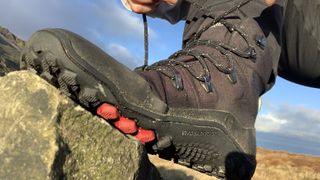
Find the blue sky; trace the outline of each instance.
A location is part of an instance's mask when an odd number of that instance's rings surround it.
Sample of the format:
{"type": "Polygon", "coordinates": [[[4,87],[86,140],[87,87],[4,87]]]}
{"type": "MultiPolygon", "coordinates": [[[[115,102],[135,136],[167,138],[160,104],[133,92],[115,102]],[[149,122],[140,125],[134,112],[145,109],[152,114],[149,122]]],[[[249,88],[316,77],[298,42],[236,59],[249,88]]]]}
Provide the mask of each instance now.
{"type": "MultiPolygon", "coordinates": [[[[93,1],[85,0],[27,0],[11,0],[9,1],[0,1],[0,25],[7,28],[23,39],[27,39],[35,31],[39,29],[51,27],[56,27],[68,29],[81,35],[93,42],[120,61],[132,68],[143,64],[143,29],[141,16],[130,12],[123,8],[119,0],[97,0],[93,1]]],[[[262,108],[257,120],[258,145],[274,149],[286,150],[301,153],[306,153],[320,155],[320,136],[318,136],[320,129],[320,108],[319,104],[320,94],[320,90],[306,87],[294,84],[278,77],[276,86],[272,90],[262,97],[263,101],[262,108]]],[[[184,24],[183,22],[173,25],[163,20],[149,18],[150,30],[150,63],[166,58],[181,47],[181,41],[184,24]]]]}

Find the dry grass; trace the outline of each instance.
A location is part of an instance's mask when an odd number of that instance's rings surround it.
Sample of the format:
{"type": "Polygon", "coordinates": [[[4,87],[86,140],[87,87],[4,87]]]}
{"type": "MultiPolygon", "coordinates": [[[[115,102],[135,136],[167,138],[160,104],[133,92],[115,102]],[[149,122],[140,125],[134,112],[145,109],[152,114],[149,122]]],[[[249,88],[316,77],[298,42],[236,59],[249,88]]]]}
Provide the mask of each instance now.
{"type": "MultiPolygon", "coordinates": [[[[253,178],[255,180],[320,180],[320,157],[315,157],[302,155],[292,154],[285,152],[267,150],[258,148],[257,157],[258,164],[256,172],[253,178]]],[[[206,175],[185,167],[179,165],[172,162],[160,159],[155,156],[149,156],[151,161],[157,166],[161,174],[165,180],[216,180],[216,178],[206,175]]]]}
{"type": "Polygon", "coordinates": [[[286,152],[272,151],[258,148],[257,158],[258,164],[256,172],[254,178],[256,180],[264,180],[268,179],[277,180],[287,179],[294,180],[320,180],[320,157],[315,157],[302,155],[292,154],[286,152]]]}

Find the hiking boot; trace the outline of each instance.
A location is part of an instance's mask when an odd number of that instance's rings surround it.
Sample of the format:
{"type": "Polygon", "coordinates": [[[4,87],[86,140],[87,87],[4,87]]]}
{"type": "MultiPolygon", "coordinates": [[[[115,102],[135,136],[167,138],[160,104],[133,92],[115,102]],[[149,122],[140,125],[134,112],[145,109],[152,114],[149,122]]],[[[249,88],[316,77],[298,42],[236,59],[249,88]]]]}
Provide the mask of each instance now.
{"type": "Polygon", "coordinates": [[[68,96],[92,112],[111,119],[121,117],[121,122],[117,123],[116,127],[126,129],[123,133],[134,134],[139,139],[143,139],[149,152],[159,154],[161,158],[172,159],[178,163],[208,174],[222,178],[226,177],[230,179],[250,179],[254,172],[256,164],[255,157],[256,149],[254,125],[258,107],[258,99],[269,87],[269,80],[272,73],[272,63],[265,37],[259,25],[251,18],[247,17],[243,14],[236,13],[237,9],[247,3],[242,3],[228,11],[212,14],[204,13],[197,25],[197,31],[186,41],[183,49],[171,56],[168,60],[162,61],[138,70],[132,71],[83,38],[71,32],[61,29],[47,29],[36,32],[29,40],[21,56],[21,69],[31,69],[52,84],[57,87],[68,96]],[[133,118],[137,124],[128,123],[133,118]]]}

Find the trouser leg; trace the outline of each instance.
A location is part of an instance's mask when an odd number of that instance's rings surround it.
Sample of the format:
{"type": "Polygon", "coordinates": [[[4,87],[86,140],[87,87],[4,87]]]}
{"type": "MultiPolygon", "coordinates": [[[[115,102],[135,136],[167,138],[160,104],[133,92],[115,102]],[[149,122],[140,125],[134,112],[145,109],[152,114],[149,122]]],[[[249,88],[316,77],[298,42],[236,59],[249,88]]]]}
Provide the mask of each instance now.
{"type": "MultiPolygon", "coordinates": [[[[266,90],[271,89],[275,81],[275,77],[277,76],[278,72],[278,67],[281,51],[282,40],[281,36],[282,32],[283,20],[286,4],[286,0],[279,0],[273,5],[268,7],[264,2],[264,0],[255,0],[239,9],[239,13],[246,14],[249,18],[253,18],[259,25],[264,34],[267,39],[266,47],[270,53],[270,59],[268,59],[272,61],[272,67],[273,71],[270,75],[269,81],[265,84],[268,88],[266,90]]],[[[186,24],[184,32],[183,39],[184,44],[192,37],[198,29],[204,19],[203,16],[204,12],[198,6],[209,7],[211,12],[220,12],[218,11],[229,9],[239,2],[242,2],[242,0],[229,1],[229,0],[186,0],[190,1],[189,10],[186,20],[186,24]],[[197,6],[191,5],[195,1],[197,6]]],[[[264,69],[260,70],[264,72],[264,69]]]]}
{"type": "Polygon", "coordinates": [[[282,39],[283,41],[282,52],[279,64],[279,75],[284,78],[293,82],[308,86],[320,88],[320,1],[316,0],[289,0],[287,4],[283,27],[283,35],[282,39]]]}

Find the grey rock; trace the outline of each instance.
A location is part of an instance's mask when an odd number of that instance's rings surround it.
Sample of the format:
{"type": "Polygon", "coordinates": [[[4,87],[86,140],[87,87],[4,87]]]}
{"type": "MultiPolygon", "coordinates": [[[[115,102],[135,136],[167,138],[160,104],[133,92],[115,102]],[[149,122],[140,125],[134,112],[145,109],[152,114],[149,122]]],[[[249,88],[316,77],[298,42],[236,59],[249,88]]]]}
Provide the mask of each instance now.
{"type": "Polygon", "coordinates": [[[20,52],[23,47],[25,42],[17,37],[13,34],[7,29],[2,27],[0,27],[0,76],[2,76],[12,71],[18,70],[19,68],[19,62],[20,52]]]}
{"type": "Polygon", "coordinates": [[[104,179],[108,180],[143,179],[160,179],[159,173],[149,161],[145,150],[139,142],[130,137],[124,135],[116,130],[103,120],[93,115],[74,103],[52,86],[31,72],[25,71],[17,71],[0,78],[0,179],[104,179]]]}
{"type": "Polygon", "coordinates": [[[7,39],[7,41],[17,48],[18,49],[22,49],[25,45],[25,41],[21,39],[12,33],[6,28],[0,26],[0,34],[7,39]]]}

